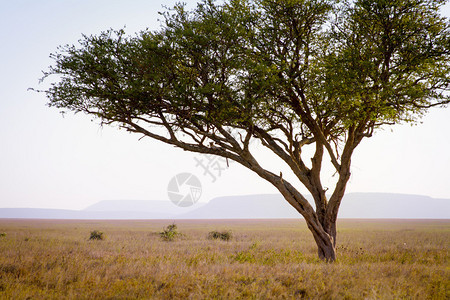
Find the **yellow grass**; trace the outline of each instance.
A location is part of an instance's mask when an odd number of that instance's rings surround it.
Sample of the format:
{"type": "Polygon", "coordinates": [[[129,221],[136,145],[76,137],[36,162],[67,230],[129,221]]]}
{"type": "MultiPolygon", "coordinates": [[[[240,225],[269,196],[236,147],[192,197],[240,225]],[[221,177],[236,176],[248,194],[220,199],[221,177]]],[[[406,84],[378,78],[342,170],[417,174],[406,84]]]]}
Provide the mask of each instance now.
{"type": "Polygon", "coordinates": [[[300,220],[177,221],[178,230],[183,234],[173,242],[162,241],[158,233],[173,221],[55,221],[33,220],[0,220],[0,232],[7,234],[0,237],[0,299],[229,299],[450,299],[450,275],[448,250],[450,241],[450,220],[418,221],[406,220],[343,220],[338,223],[338,261],[332,265],[318,261],[314,242],[304,222],[300,220]],[[222,231],[231,230],[233,238],[229,241],[208,239],[208,233],[214,230],[222,231]],[[105,240],[88,240],[92,230],[104,232],[105,240]]]}

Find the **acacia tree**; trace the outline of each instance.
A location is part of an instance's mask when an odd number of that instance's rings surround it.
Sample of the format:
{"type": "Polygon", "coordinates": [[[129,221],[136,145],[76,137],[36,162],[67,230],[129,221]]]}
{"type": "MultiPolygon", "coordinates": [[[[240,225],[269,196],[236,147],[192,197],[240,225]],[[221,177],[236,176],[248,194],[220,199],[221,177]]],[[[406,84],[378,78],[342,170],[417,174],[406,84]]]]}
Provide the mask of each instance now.
{"type": "Polygon", "coordinates": [[[446,2],[439,0],[367,0],[345,1],[317,0],[229,0],[222,4],[204,0],[192,12],[179,5],[166,11],[161,29],[157,31],[144,31],[130,37],[121,30],[108,30],[96,36],[83,36],[78,45],[61,46],[52,57],[56,63],[45,73],[45,78],[55,74],[57,78],[45,92],[51,106],[66,111],[82,112],[98,117],[102,124],[118,124],[125,129],[175,146],[188,151],[217,155],[237,162],[271,183],[304,218],[317,244],[319,258],[329,261],[336,260],[336,218],[350,175],[351,157],[356,147],[379,127],[405,122],[413,122],[430,108],[448,103],[449,77],[450,27],[448,21],[439,15],[439,8],[446,2]],[[254,150],[250,145],[255,139],[289,166],[298,182],[288,182],[279,171],[265,169],[254,156],[254,150]],[[321,181],[323,163],[329,160],[336,172],[336,183],[329,197],[321,181]],[[295,186],[301,183],[314,198],[311,205],[295,186]],[[308,158],[302,150],[307,146],[314,151],[308,158]]]}

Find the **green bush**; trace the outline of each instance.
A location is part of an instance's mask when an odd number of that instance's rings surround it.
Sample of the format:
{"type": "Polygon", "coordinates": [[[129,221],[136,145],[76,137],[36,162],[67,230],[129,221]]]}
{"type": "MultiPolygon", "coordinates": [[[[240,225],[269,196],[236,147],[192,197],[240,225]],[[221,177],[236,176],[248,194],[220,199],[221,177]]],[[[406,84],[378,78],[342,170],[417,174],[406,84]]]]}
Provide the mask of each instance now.
{"type": "Polygon", "coordinates": [[[103,240],[104,238],[104,233],[100,231],[96,230],[92,231],[91,231],[89,240],[103,240]]]}
{"type": "Polygon", "coordinates": [[[171,224],[164,228],[163,227],[163,231],[159,233],[160,237],[165,241],[172,241],[176,238],[180,236],[181,234],[182,233],[178,232],[177,225],[175,224],[171,224]]]}
{"type": "Polygon", "coordinates": [[[1,232],[3,233],[0,233],[0,237],[6,237],[7,234],[5,232],[1,232]]]}
{"type": "Polygon", "coordinates": [[[225,241],[229,241],[232,237],[232,232],[230,231],[221,231],[223,232],[216,231],[212,231],[208,233],[208,239],[220,239],[225,241]]]}

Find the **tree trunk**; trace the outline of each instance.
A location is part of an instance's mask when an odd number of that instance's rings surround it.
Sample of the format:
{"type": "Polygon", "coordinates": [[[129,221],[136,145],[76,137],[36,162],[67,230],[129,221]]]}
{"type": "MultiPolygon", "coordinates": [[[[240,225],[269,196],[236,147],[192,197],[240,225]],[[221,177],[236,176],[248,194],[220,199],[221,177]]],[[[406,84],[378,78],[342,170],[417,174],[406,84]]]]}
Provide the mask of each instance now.
{"type": "Polygon", "coordinates": [[[315,228],[317,226],[310,226],[308,223],[308,226],[312,233],[318,248],[318,255],[320,259],[329,262],[334,262],[336,259],[336,248],[335,250],[336,233],[334,232],[328,233],[323,230],[320,231],[315,228]]]}
{"type": "Polygon", "coordinates": [[[334,262],[336,259],[336,251],[334,246],[332,245],[318,245],[318,255],[320,259],[325,261],[328,262],[334,262]]]}
{"type": "Polygon", "coordinates": [[[336,227],[335,218],[328,216],[321,216],[320,218],[304,197],[287,182],[279,181],[274,184],[279,190],[284,197],[304,218],[309,229],[312,233],[318,248],[318,255],[320,259],[329,262],[334,262],[336,259],[336,253],[335,249],[336,241],[336,227]]]}
{"type": "Polygon", "coordinates": [[[280,192],[288,203],[292,205],[304,218],[309,229],[312,233],[318,248],[318,254],[319,258],[327,262],[334,262],[336,259],[336,252],[335,248],[336,242],[336,224],[337,212],[340,202],[337,197],[341,194],[334,196],[334,205],[332,210],[328,210],[326,201],[325,192],[320,193],[320,202],[323,206],[319,215],[305,197],[288,182],[282,179],[282,175],[278,176],[263,169],[259,165],[250,155],[248,160],[251,160],[250,168],[263,178],[272,183],[280,192]]]}

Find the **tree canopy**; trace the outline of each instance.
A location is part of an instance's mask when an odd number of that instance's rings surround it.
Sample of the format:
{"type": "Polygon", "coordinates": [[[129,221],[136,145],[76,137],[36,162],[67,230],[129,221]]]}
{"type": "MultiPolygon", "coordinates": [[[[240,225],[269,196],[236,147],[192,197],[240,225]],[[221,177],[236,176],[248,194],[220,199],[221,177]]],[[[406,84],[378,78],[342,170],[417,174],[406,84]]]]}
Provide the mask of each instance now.
{"type": "Polygon", "coordinates": [[[364,138],[369,137],[380,127],[405,122],[414,122],[431,107],[450,103],[450,22],[438,13],[445,0],[358,0],[354,1],[304,0],[229,0],[219,4],[211,0],[202,0],[193,11],[187,11],[181,3],[161,14],[164,20],[159,30],[141,32],[133,36],[127,36],[123,30],[108,30],[97,35],[83,36],[78,45],[61,46],[52,57],[55,62],[45,74],[45,78],[56,75],[56,79],[46,92],[50,106],[66,111],[83,112],[98,117],[102,124],[113,124],[189,151],[218,155],[238,162],[274,185],[284,197],[305,219],[318,245],[320,258],[335,260],[337,212],[350,176],[351,158],[354,150],[364,138]],[[260,165],[249,146],[255,139],[282,160],[292,170],[299,182],[288,183],[277,170],[267,170],[260,165]],[[323,157],[329,157],[338,177],[334,189],[329,197],[321,182],[323,157]],[[299,183],[305,186],[314,199],[315,209],[295,187],[299,183]],[[301,151],[306,144],[315,149],[310,161],[301,151]]]}

